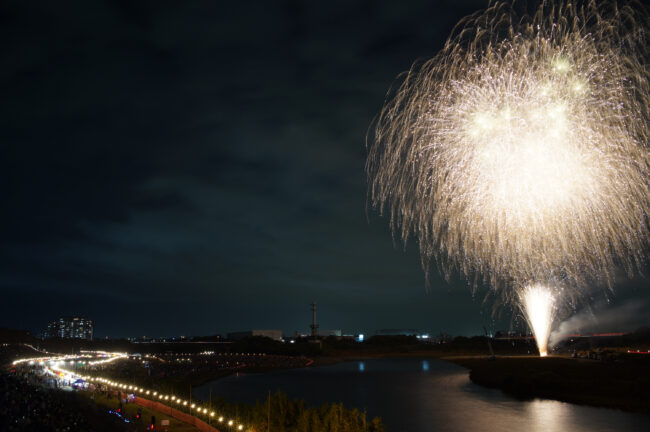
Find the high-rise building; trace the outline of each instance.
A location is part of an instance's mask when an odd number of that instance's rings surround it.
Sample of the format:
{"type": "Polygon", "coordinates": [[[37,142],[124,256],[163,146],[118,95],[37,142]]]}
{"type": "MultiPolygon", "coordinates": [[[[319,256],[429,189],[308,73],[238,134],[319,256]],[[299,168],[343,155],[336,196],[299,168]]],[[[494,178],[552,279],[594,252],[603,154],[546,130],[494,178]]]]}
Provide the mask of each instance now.
{"type": "Polygon", "coordinates": [[[62,317],[55,321],[49,323],[44,334],[45,338],[71,338],[92,340],[93,336],[93,321],[83,316],[76,316],[74,317],[62,317]]]}

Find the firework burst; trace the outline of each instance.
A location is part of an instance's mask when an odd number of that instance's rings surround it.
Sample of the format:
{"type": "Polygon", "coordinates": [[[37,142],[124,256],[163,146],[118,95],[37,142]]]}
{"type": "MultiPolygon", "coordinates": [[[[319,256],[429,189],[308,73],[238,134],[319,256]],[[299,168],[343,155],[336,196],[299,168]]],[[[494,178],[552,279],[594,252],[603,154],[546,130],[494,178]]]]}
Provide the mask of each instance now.
{"type": "Polygon", "coordinates": [[[569,3],[546,1],[529,15],[521,5],[494,2],[485,10],[460,22],[441,51],[431,60],[413,66],[377,118],[367,164],[370,202],[382,212],[389,212],[394,233],[405,241],[412,235],[417,236],[426,275],[435,261],[447,278],[456,271],[476,285],[483,281],[505,300],[520,305],[527,286],[544,284],[553,297],[568,296],[575,301],[590,283],[612,288],[616,268],[624,268],[630,275],[640,268],[648,244],[650,204],[650,155],[648,148],[650,112],[650,91],[645,33],[648,17],[637,4],[616,5],[612,2],[569,3]]]}

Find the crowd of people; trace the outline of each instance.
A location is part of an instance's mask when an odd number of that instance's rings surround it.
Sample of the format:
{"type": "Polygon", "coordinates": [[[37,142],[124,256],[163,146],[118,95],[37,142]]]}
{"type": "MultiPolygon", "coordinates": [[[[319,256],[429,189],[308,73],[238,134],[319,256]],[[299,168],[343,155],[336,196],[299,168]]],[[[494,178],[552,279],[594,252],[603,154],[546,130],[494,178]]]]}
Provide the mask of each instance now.
{"type": "Polygon", "coordinates": [[[18,377],[14,375],[2,374],[0,378],[0,430],[9,432],[18,431],[86,431],[91,429],[85,417],[77,410],[70,407],[70,398],[63,397],[61,393],[43,386],[35,376],[18,377]]]}
{"type": "Polygon", "coordinates": [[[4,432],[79,432],[112,430],[117,431],[126,429],[108,417],[106,413],[99,411],[96,406],[75,393],[61,390],[51,385],[47,377],[40,375],[33,371],[17,370],[0,373],[0,430],[4,432]]]}

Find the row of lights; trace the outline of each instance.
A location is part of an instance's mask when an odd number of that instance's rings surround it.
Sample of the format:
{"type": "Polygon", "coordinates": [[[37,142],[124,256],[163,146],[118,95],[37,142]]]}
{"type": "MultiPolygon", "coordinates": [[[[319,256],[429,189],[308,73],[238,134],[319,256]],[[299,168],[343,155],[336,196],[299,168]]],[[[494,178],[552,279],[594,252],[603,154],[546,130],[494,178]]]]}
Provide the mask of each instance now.
{"type": "MultiPolygon", "coordinates": [[[[35,357],[18,359],[12,362],[14,366],[25,362],[29,362],[29,364],[33,364],[37,362],[41,363],[47,361],[57,363],[65,363],[65,361],[69,359],[69,364],[74,364],[74,359],[83,358],[92,358],[93,356],[89,354],[82,354],[80,355],[67,355],[52,357],[35,357]]],[[[83,364],[95,365],[100,364],[107,363],[124,358],[128,355],[124,353],[107,353],[103,351],[92,352],[90,351],[81,351],[88,353],[96,353],[96,356],[101,355],[104,359],[93,361],[83,362],[83,364]]]]}
{"type": "MultiPolygon", "coordinates": [[[[188,406],[188,401],[184,401],[174,396],[160,394],[156,391],[146,390],[140,387],[124,384],[109,380],[105,378],[85,376],[80,376],[80,378],[91,382],[96,381],[115,387],[136,392],[138,392],[156,397],[160,400],[175,402],[180,405],[184,406],[188,406]]],[[[54,363],[52,369],[66,374],[73,375],[73,373],[57,366],[62,363],[64,364],[67,359],[81,357],[72,355],[67,355],[56,357],[49,357],[27,358],[15,360],[12,364],[17,365],[26,362],[30,364],[37,362],[41,363],[47,361],[54,363]]],[[[128,356],[123,353],[107,353],[102,351],[95,353],[107,357],[105,359],[88,362],[88,364],[93,365],[111,362],[128,356]]],[[[196,404],[189,404],[190,408],[201,414],[208,414],[207,408],[196,407],[196,404]]],[[[229,420],[225,423],[231,427],[235,424],[233,420],[229,420]]],[[[243,424],[238,424],[236,430],[243,430],[243,424]]],[[[222,424],[224,421],[224,417],[220,416],[217,420],[222,424]]],[[[216,413],[213,411],[209,413],[209,417],[214,418],[216,413]]],[[[70,364],[74,364],[74,360],[70,360],[70,364]]],[[[83,355],[82,357],[90,357],[87,355],[83,355]]],[[[46,367],[46,370],[50,369],[46,367]]]]}
{"type": "Polygon", "coordinates": [[[28,361],[31,366],[36,362],[41,363],[46,361],[55,362],[53,361],[59,362],[63,362],[68,359],[72,359],[80,356],[74,355],[63,355],[65,356],[51,357],[34,357],[18,359],[13,361],[12,364],[14,366],[28,361]]]}
{"type": "MultiPolygon", "coordinates": [[[[99,381],[108,385],[126,390],[130,390],[134,392],[139,392],[148,396],[150,395],[161,400],[174,402],[179,405],[188,406],[200,414],[208,414],[208,409],[206,408],[197,407],[195,403],[189,404],[187,400],[183,400],[174,396],[160,394],[155,391],[146,390],[140,387],[115,382],[102,378],[84,377],[80,377],[89,381],[99,381]]],[[[226,424],[229,426],[234,426],[234,421],[229,419],[226,424]]],[[[217,420],[222,423],[224,421],[224,417],[220,416],[217,420]]],[[[215,412],[213,411],[209,413],[209,417],[215,417],[215,412]]],[[[243,425],[239,424],[237,427],[238,430],[243,430],[243,425]]]]}
{"type": "MultiPolygon", "coordinates": [[[[100,377],[80,376],[80,378],[91,382],[96,381],[117,388],[131,391],[134,393],[138,392],[147,396],[151,396],[165,402],[169,401],[174,402],[180,406],[189,407],[196,412],[208,416],[208,409],[206,408],[197,407],[194,403],[190,404],[185,399],[185,401],[172,395],[165,395],[156,391],[146,390],[143,388],[132,385],[128,385],[100,377]]],[[[88,363],[95,364],[104,363],[126,357],[126,354],[120,353],[110,353],[111,358],[88,363]]],[[[234,420],[225,421],[224,416],[220,416],[216,419],[221,423],[225,422],[230,427],[234,426],[234,420]]],[[[55,365],[52,369],[72,375],[72,372],[66,370],[55,365]]],[[[35,359],[24,359],[13,362],[16,364],[35,359]]],[[[243,430],[244,426],[238,423],[236,430],[243,430]]],[[[216,414],[212,410],[208,417],[214,418],[216,414]]],[[[58,364],[61,358],[55,358],[58,364]]],[[[42,358],[42,360],[47,360],[47,358],[42,358]]],[[[66,359],[71,356],[65,356],[66,359]]]]}
{"type": "MultiPolygon", "coordinates": [[[[205,351],[198,353],[177,353],[163,354],[163,356],[182,356],[203,355],[207,355],[228,356],[266,356],[266,353],[231,353],[216,353],[213,351],[205,351]]],[[[154,355],[145,355],[145,357],[150,356],[155,357],[154,355]]]]}

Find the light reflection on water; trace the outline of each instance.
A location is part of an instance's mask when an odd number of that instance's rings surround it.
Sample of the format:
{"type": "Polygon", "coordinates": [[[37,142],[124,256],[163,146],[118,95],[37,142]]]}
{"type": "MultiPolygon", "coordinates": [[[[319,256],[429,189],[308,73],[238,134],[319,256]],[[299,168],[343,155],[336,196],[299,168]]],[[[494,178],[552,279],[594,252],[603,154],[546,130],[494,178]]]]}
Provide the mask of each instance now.
{"type": "Polygon", "coordinates": [[[612,410],[591,408],[547,400],[519,401],[509,397],[498,390],[482,388],[469,381],[467,370],[453,364],[433,359],[375,359],[337,364],[325,367],[291,370],[265,374],[243,374],[222,379],[195,389],[194,395],[207,400],[211,385],[214,394],[231,400],[252,403],[265,398],[268,391],[282,390],[290,396],[307,400],[311,404],[342,401],[346,407],[367,410],[369,417],[381,416],[389,432],[444,431],[514,431],[537,432],[636,431],[645,430],[650,421],[650,415],[630,414],[612,410]]]}

